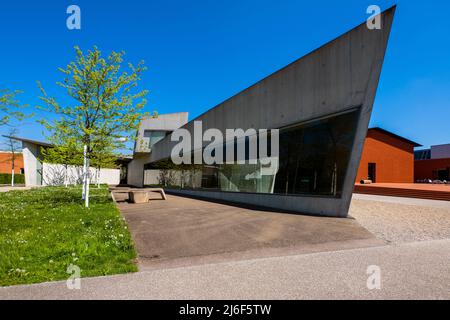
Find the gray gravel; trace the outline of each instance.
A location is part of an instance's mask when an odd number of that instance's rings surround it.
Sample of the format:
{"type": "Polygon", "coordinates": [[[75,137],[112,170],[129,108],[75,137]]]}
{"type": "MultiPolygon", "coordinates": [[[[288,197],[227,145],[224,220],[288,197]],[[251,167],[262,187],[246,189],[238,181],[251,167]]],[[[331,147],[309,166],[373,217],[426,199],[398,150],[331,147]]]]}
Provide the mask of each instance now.
{"type": "Polygon", "coordinates": [[[450,239],[450,201],[447,206],[438,201],[435,206],[429,201],[416,202],[412,201],[409,205],[399,197],[398,202],[390,201],[380,201],[364,200],[354,197],[350,209],[350,215],[356,219],[360,224],[379,238],[387,242],[396,244],[400,243],[431,240],[446,239],[450,239]]]}

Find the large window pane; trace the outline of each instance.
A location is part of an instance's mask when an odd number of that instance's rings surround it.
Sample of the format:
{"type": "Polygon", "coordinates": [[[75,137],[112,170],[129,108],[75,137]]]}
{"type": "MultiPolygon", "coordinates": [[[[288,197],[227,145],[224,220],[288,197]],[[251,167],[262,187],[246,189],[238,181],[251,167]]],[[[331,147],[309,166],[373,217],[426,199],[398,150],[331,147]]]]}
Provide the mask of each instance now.
{"type": "MultiPolygon", "coordinates": [[[[186,166],[174,167],[170,170],[177,170],[181,172],[178,185],[182,188],[210,190],[229,192],[266,193],[297,195],[315,195],[337,197],[341,195],[344,181],[352,149],[359,114],[358,110],[301,124],[280,130],[279,143],[279,156],[272,155],[269,148],[268,159],[256,159],[256,163],[249,163],[248,152],[250,146],[246,145],[246,164],[231,164],[200,166],[186,166]]],[[[236,142],[229,142],[224,146],[224,150],[230,147],[235,149],[235,156],[237,151],[236,142]]],[[[158,168],[158,163],[148,165],[154,168],[158,168]]],[[[245,144],[249,144],[249,139],[245,139],[245,144]]]]}

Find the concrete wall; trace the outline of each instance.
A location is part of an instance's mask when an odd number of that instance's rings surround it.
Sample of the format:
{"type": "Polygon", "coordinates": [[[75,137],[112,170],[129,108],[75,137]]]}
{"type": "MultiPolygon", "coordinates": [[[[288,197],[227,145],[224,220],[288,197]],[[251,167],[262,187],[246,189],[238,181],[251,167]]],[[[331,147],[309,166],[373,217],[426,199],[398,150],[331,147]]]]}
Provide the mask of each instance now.
{"type": "MultiPolygon", "coordinates": [[[[42,170],[42,185],[47,186],[64,185],[66,180],[68,184],[82,184],[83,180],[83,168],[80,166],[68,166],[66,171],[65,165],[55,164],[43,163],[42,170]]],[[[99,183],[101,184],[116,185],[120,183],[120,169],[111,169],[103,168],[99,170],[91,167],[89,170],[90,176],[90,183],[95,184],[99,183]]]]}
{"type": "MultiPolygon", "coordinates": [[[[26,186],[57,185],[63,185],[66,178],[66,171],[64,165],[56,164],[42,163],[38,160],[40,157],[40,147],[42,146],[28,142],[22,142],[22,149],[25,172],[25,182],[26,186]]],[[[115,185],[120,183],[120,169],[101,169],[98,176],[98,170],[94,168],[90,168],[91,178],[91,183],[97,183],[97,179],[103,184],[108,184],[115,185]]],[[[69,166],[67,172],[67,179],[69,184],[82,184],[82,166],[69,166]]]]}
{"type": "Polygon", "coordinates": [[[235,192],[226,192],[182,190],[175,190],[171,189],[166,192],[178,195],[184,195],[203,198],[220,200],[237,203],[247,204],[274,209],[279,209],[291,212],[309,213],[324,216],[346,216],[347,212],[338,211],[341,206],[342,199],[340,199],[321,197],[315,197],[315,201],[304,201],[301,211],[299,208],[299,203],[307,197],[277,195],[275,194],[250,194],[235,192]]]}
{"type": "MultiPolygon", "coordinates": [[[[139,187],[144,186],[144,165],[150,162],[150,152],[152,151],[149,146],[148,138],[144,137],[145,130],[158,131],[166,131],[171,132],[186,124],[188,120],[188,112],[179,112],[181,113],[164,114],[160,115],[156,118],[150,117],[146,117],[141,120],[137,134],[137,139],[135,144],[133,160],[128,165],[128,171],[127,184],[139,187]]],[[[159,145],[158,141],[155,145],[159,145]]]]}
{"type": "Polygon", "coordinates": [[[164,114],[160,115],[156,118],[150,117],[145,117],[141,120],[138,131],[137,135],[137,139],[135,145],[135,153],[146,153],[150,152],[149,144],[148,138],[143,137],[146,130],[157,131],[166,131],[171,132],[179,128],[188,122],[188,112],[179,112],[181,113],[164,114]]]}
{"type": "Polygon", "coordinates": [[[26,186],[37,186],[41,185],[41,181],[40,174],[37,170],[41,170],[41,163],[38,161],[39,155],[40,146],[26,142],[22,142],[22,150],[24,163],[25,173],[25,182],[26,186]]]}
{"type": "Polygon", "coordinates": [[[134,186],[141,187],[144,185],[144,165],[149,162],[148,161],[149,155],[147,154],[134,154],[133,160],[128,164],[127,184],[134,186]]]}

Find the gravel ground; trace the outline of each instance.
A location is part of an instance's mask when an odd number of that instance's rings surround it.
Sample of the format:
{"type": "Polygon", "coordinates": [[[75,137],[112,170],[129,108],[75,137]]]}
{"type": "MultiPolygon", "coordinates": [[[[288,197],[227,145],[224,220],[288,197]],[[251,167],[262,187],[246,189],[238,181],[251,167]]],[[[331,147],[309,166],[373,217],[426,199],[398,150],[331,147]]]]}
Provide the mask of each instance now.
{"type": "Polygon", "coordinates": [[[442,208],[429,206],[411,205],[397,203],[365,200],[357,199],[353,199],[350,209],[350,215],[358,221],[363,226],[379,238],[389,243],[397,244],[409,242],[445,239],[450,239],[450,203],[448,208],[442,208]]]}

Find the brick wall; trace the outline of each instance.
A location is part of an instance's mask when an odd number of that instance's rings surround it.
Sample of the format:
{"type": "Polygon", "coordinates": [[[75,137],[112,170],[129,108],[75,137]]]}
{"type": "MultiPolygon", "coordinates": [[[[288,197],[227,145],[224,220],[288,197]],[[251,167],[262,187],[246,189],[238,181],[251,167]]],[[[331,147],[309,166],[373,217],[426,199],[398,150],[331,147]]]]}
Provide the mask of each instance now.
{"type": "MultiPolygon", "coordinates": [[[[12,154],[9,152],[4,152],[0,151],[0,173],[6,173],[10,174],[12,171],[12,160],[11,162],[12,154]]],[[[16,153],[15,156],[15,173],[19,174],[21,168],[24,168],[23,157],[24,156],[20,153],[16,153]]]]}
{"type": "Polygon", "coordinates": [[[376,183],[414,183],[414,146],[406,141],[399,139],[376,130],[369,130],[365,143],[359,168],[356,180],[357,184],[361,179],[367,179],[368,175],[368,163],[376,163],[376,183]]]}
{"type": "Polygon", "coordinates": [[[415,161],[415,181],[419,180],[428,179],[438,179],[437,173],[434,171],[441,170],[447,170],[447,172],[450,172],[450,158],[446,159],[439,159],[419,160],[415,161]]]}

